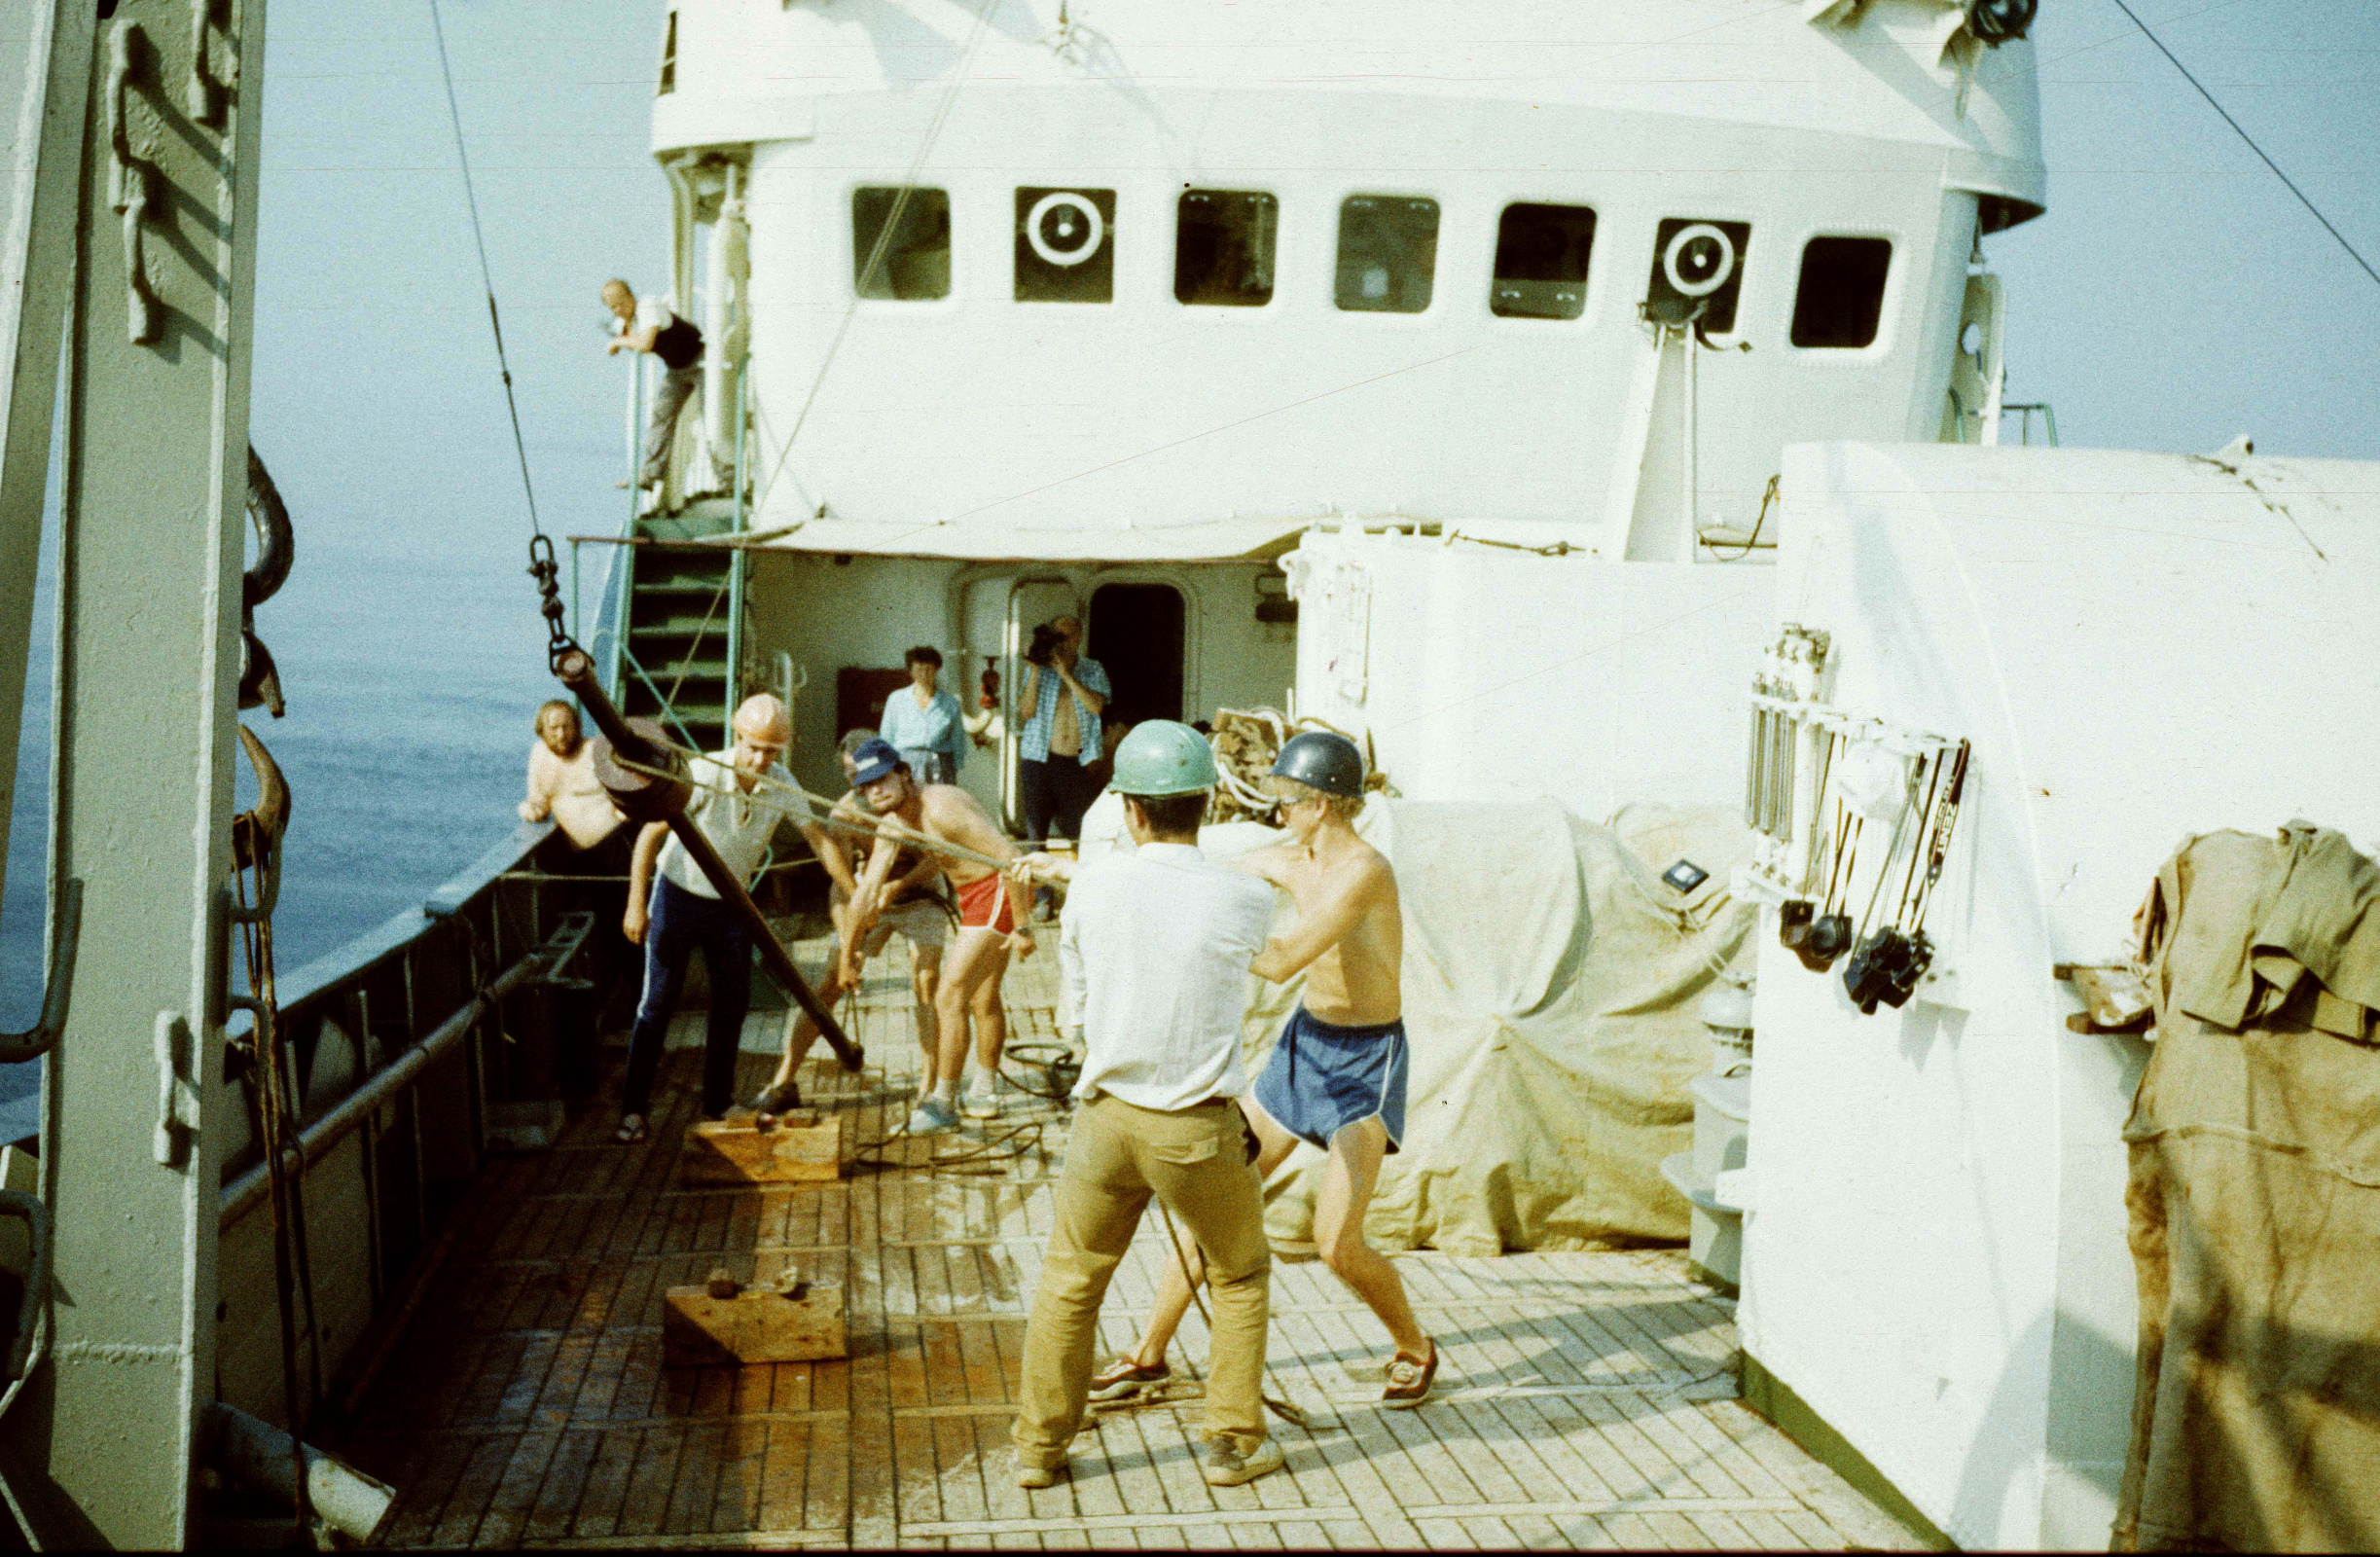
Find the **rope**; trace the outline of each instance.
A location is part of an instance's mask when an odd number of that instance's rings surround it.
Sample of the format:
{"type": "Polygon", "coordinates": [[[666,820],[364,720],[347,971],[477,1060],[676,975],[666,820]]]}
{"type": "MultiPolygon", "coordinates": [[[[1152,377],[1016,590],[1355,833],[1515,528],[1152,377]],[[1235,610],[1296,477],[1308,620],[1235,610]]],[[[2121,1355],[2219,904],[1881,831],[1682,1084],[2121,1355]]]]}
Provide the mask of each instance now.
{"type": "Polygon", "coordinates": [[[868,286],[875,280],[922,168],[944,127],[993,13],[999,8],[1002,0],[983,0],[963,52],[900,186],[898,194],[855,282],[853,292],[781,447],[767,483],[763,483],[751,508],[755,515],[761,512],[819,394],[868,286]]]}
{"type": "Polygon", "coordinates": [[[285,1409],[289,1425],[295,1496],[292,1518],[301,1534],[311,1527],[302,1439],[308,1417],[321,1393],[320,1327],[312,1288],[303,1195],[305,1142],[289,1117],[293,1102],[277,1020],[270,908],[277,895],[279,839],[261,826],[256,831],[256,908],[251,914],[247,871],[234,871],[234,889],[253,1017],[249,1045],[258,1142],[264,1148],[271,1221],[285,1409]],[[301,1304],[310,1365],[306,1393],[299,1389],[298,1342],[301,1304]]]}
{"type": "Polygon", "coordinates": [[[533,534],[542,537],[512,378],[509,368],[475,190],[470,170],[438,1],[429,0],[429,9],[479,263],[509,416],[533,534]]]}
{"type": "Polygon", "coordinates": [[[2202,96],[2375,283],[2380,283],[2380,273],[2244,128],[2198,79],[2146,24],[2123,0],[2113,0],[2117,7],[2202,96]]]}
{"type": "MultiPolygon", "coordinates": [[[[1190,1294],[1211,1338],[1215,1331],[1200,1290],[1203,1284],[1204,1264],[1202,1259],[1200,1280],[1190,1279],[1190,1263],[1170,1210],[1162,1199],[1153,1198],[1161,1214],[1173,1254],[1189,1285],[1190,1294]]],[[[1303,1409],[1265,1392],[1261,1396],[1265,1406],[1282,1420],[1301,1429],[1312,1430],[1303,1409]]],[[[1261,1364],[1264,1378],[1278,1389],[1267,1360],[1261,1364]]]]}
{"type": "MultiPolygon", "coordinates": [[[[678,671],[667,695],[660,698],[664,706],[673,707],[675,699],[694,664],[707,631],[735,576],[732,565],[712,597],[702,622],[685,655],[678,664],[678,671]]],[[[672,714],[672,721],[678,724],[683,735],[683,723],[672,714]]]]}

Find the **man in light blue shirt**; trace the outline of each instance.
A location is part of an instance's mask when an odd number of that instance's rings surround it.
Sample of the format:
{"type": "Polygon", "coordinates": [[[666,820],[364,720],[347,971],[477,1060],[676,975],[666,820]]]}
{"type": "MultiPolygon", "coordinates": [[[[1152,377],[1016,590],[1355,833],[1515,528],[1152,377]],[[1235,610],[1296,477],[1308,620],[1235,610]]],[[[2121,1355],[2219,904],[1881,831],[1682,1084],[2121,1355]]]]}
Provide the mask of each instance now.
{"type": "Polygon", "coordinates": [[[955,783],[968,744],[958,702],[950,692],[937,690],[936,682],[944,659],[934,647],[921,645],[908,649],[904,659],[912,684],[887,696],[879,735],[899,750],[919,782],[955,783]]]}
{"type": "Polygon", "coordinates": [[[1070,839],[1079,839],[1082,815],[1098,791],[1088,769],[1102,758],[1101,717],[1111,692],[1108,676],[1100,663],[1079,654],[1083,629],[1071,615],[1059,617],[1035,634],[1049,644],[1046,658],[1028,649],[1028,665],[1016,706],[1025,716],[1019,737],[1019,808],[1027,839],[1037,848],[1055,827],[1070,839]]]}

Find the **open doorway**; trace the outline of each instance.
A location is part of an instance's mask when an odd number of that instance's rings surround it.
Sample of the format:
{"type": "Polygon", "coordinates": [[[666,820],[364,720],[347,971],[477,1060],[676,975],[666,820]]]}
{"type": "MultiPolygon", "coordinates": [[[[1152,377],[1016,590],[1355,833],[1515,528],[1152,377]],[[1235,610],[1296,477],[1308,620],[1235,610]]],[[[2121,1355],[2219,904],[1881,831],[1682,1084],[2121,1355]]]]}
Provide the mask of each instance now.
{"type": "Polygon", "coordinates": [[[1104,668],[1112,687],[1106,718],[1135,723],[1150,718],[1184,719],[1186,608],[1181,594],[1171,585],[1156,583],[1118,583],[1100,586],[1090,597],[1085,653],[1104,668]]]}

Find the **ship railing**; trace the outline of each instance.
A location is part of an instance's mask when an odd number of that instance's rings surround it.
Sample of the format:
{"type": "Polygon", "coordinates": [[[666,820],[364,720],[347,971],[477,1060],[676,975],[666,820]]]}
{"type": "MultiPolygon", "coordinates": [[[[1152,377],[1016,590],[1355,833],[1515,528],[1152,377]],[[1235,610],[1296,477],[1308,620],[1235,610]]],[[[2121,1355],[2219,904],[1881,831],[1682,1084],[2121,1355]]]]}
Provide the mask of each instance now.
{"type": "MultiPolygon", "coordinates": [[[[569,917],[581,888],[554,884],[539,866],[563,847],[546,823],[522,825],[415,907],[279,979],[279,1032],[301,1126],[300,1173],[326,1407],[350,1414],[441,1263],[468,1191],[496,1155],[553,1144],[565,1096],[593,1095],[596,1035],[590,982],[568,976],[583,956],[588,916],[569,917]]],[[[219,1373],[223,1399],[270,1423],[289,1424],[282,1388],[267,1166],[251,1135],[228,1148],[221,1198],[219,1373]]],[[[249,1116],[234,1094],[226,1127],[240,1135],[249,1116]]]]}
{"type": "Polygon", "coordinates": [[[2044,427],[2047,447],[2059,447],[2059,440],[2053,407],[2048,403],[2003,403],[2000,408],[2003,417],[2014,413],[2019,416],[2019,441],[2021,446],[2030,446],[2032,426],[2037,414],[2041,417],[2044,427]]]}

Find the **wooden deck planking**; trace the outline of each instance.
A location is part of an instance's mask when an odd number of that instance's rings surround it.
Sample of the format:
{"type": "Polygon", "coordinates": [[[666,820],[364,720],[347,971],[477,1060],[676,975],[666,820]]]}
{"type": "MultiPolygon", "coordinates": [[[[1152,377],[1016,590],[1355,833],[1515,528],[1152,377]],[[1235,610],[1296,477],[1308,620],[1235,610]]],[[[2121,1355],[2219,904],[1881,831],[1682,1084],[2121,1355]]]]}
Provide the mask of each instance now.
{"type": "MultiPolygon", "coordinates": [[[[936,1141],[894,1141],[837,1183],[680,1191],[673,1175],[694,1104],[695,1054],[667,1056],[648,1140],[631,1147],[611,1142],[612,1114],[584,1111],[549,1154],[499,1164],[476,1187],[445,1274],[344,1443],[349,1455],[401,1488],[386,1545],[896,1545],[907,1548],[1768,1547],[1790,1549],[1906,1544],[1906,1535],[1734,1397],[1732,1308],[1691,1281],[1678,1251],[1395,1257],[1420,1322],[1443,1349],[1436,1398],[1418,1412],[1386,1412],[1352,1367],[1376,1371],[1389,1349],[1374,1319],[1318,1261],[1276,1262],[1268,1388],[1310,1412],[1311,1433],[1275,1423],[1287,1467],[1244,1488],[1209,1488],[1199,1473],[1207,1328],[1193,1310],[1172,1357],[1181,1400],[1095,1415],[1074,1444],[1069,1476],[1047,1490],[1016,1488],[1008,1445],[1025,1340],[1065,1135],[1062,1112],[1012,1088],[1002,1121],[936,1141]],[[664,1369],[659,1331],[662,1289],[719,1266],[765,1281],[787,1265],[845,1287],[851,1358],[814,1363],[664,1369]],[[995,1173],[937,1172],[924,1165],[1032,1120],[1043,1129],[995,1173]]],[[[814,1061],[802,1077],[811,1102],[844,1114],[848,1148],[882,1140],[907,1116],[915,1060],[905,960],[882,961],[847,1019],[890,1074],[849,1076],[814,1061]]],[[[1162,1221],[1152,1215],[1120,1264],[1100,1326],[1101,1360],[1137,1339],[1167,1256],[1162,1221]]],[[[1053,969],[1038,957],[1009,975],[1015,1038],[1046,1036],[1053,969]]],[[[757,1088],[767,1063],[744,1057],[740,1091],[757,1088]]]]}

